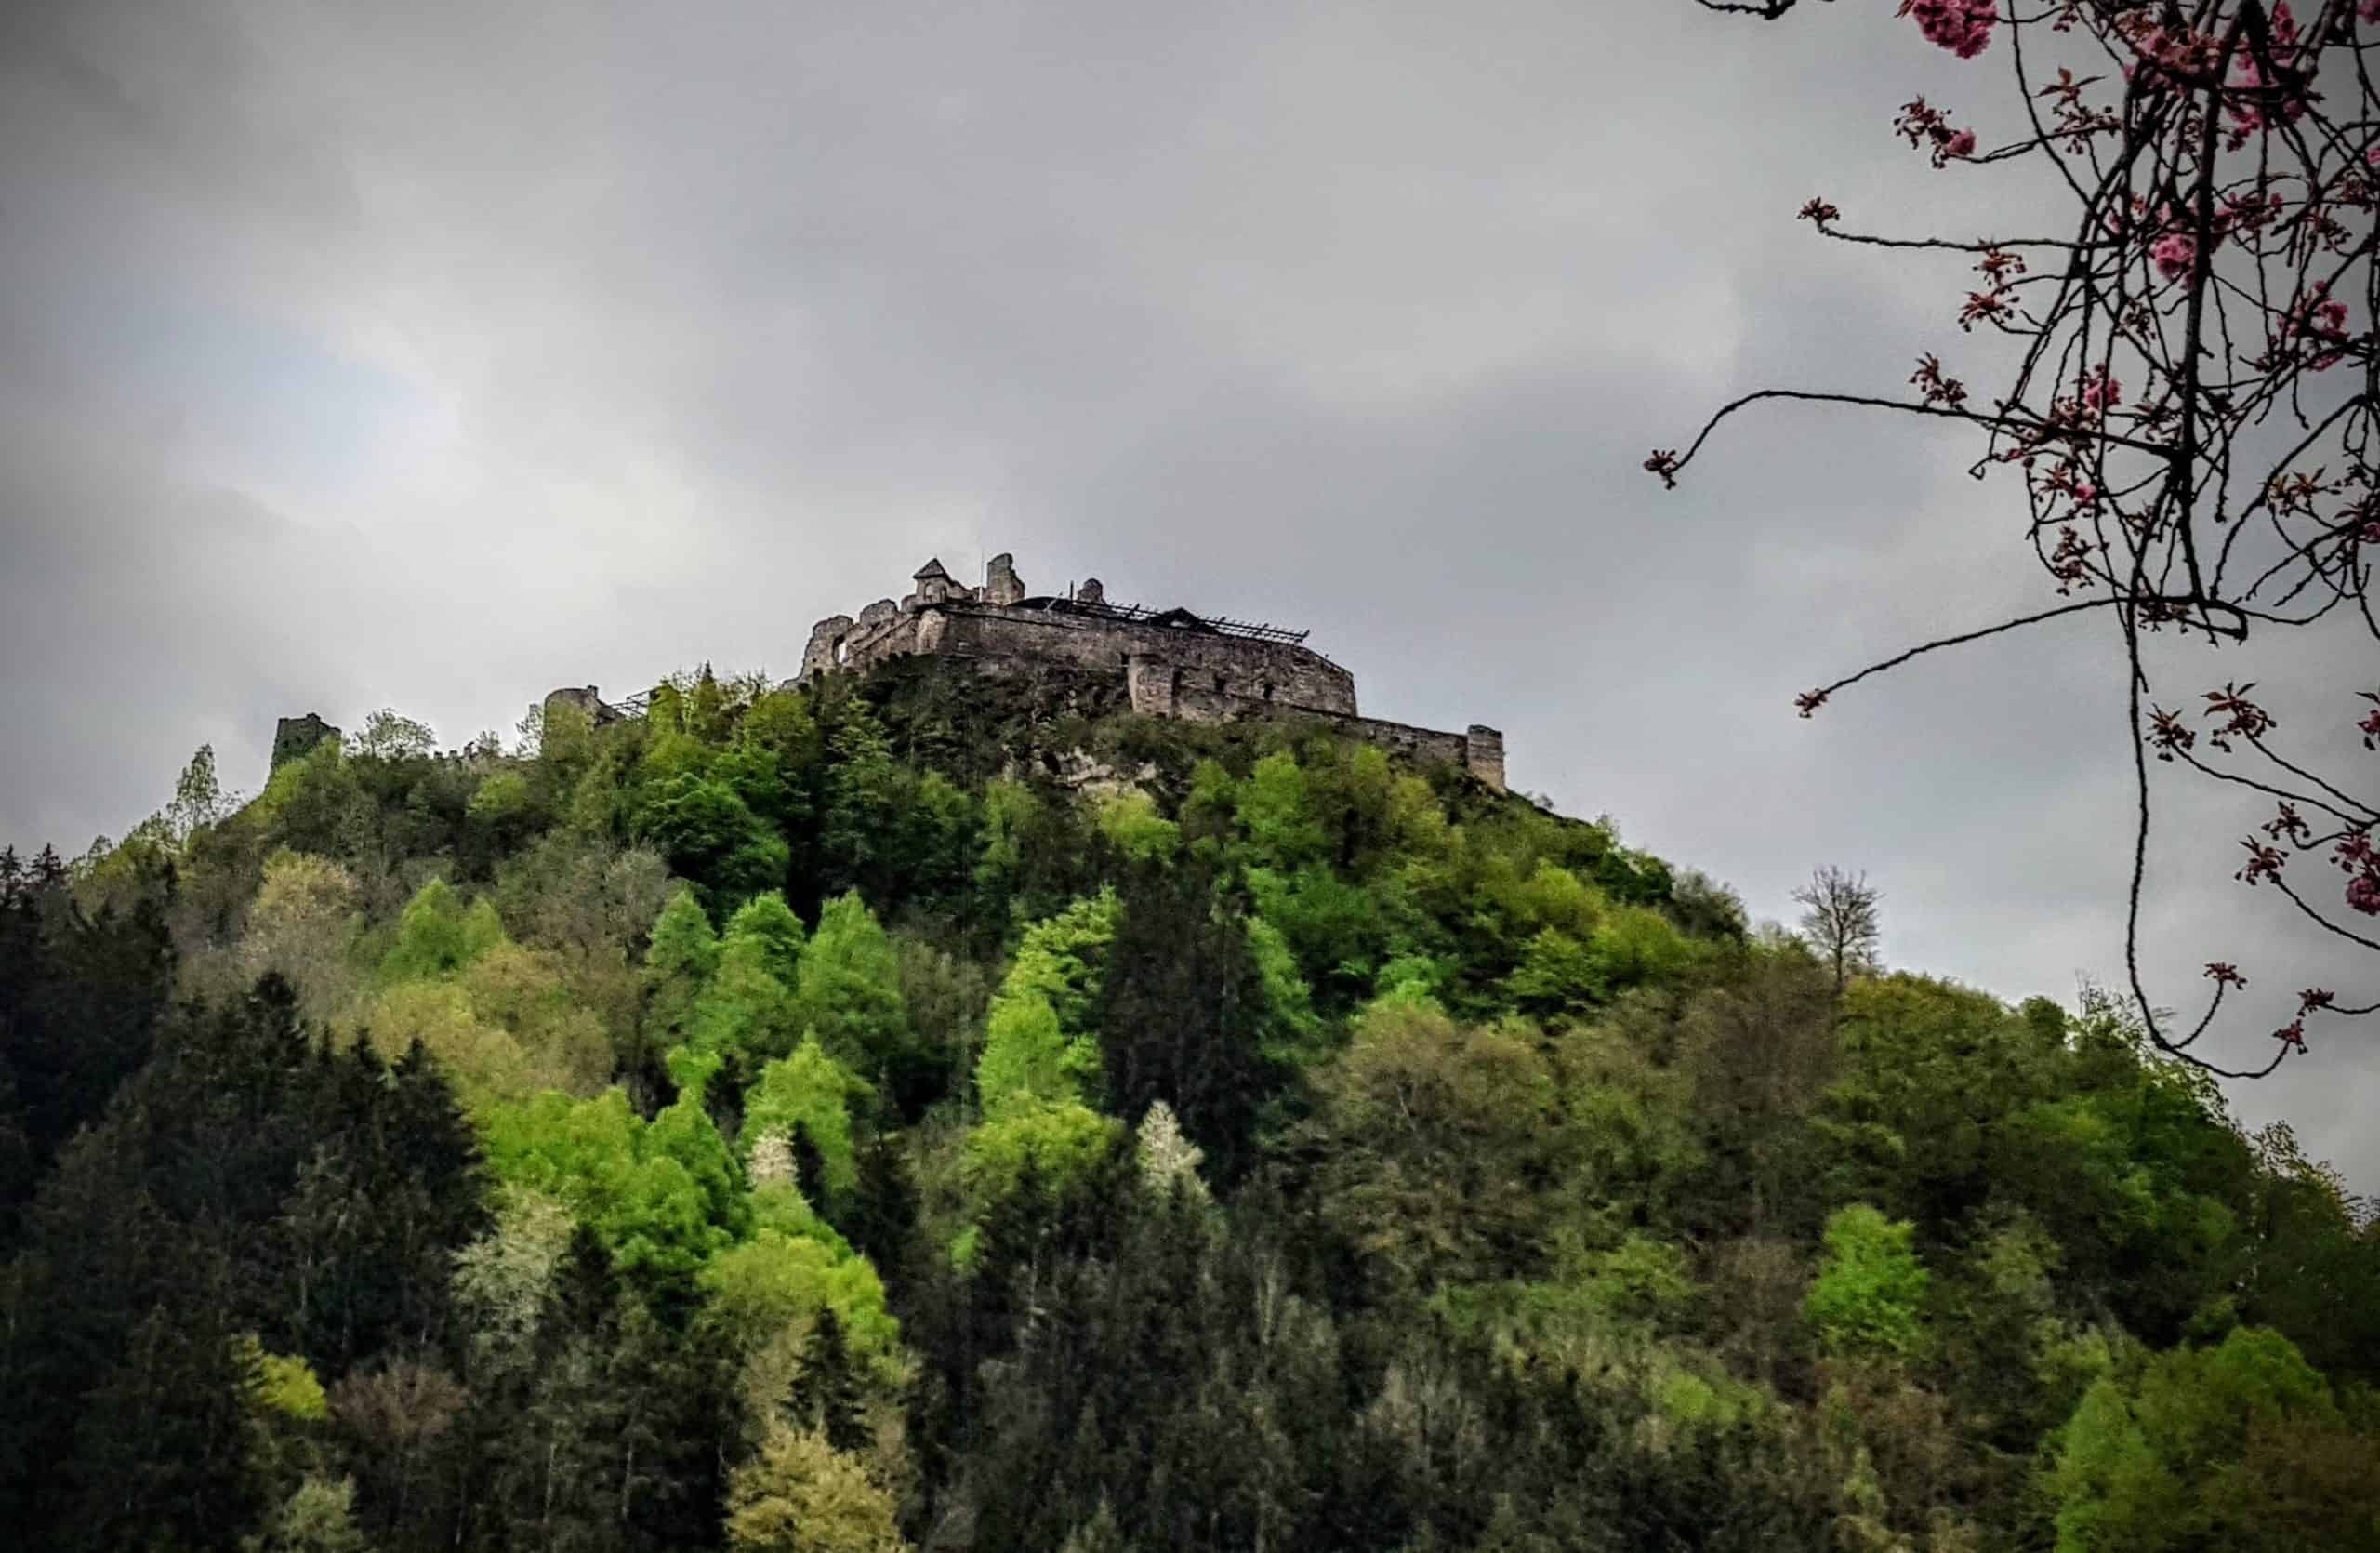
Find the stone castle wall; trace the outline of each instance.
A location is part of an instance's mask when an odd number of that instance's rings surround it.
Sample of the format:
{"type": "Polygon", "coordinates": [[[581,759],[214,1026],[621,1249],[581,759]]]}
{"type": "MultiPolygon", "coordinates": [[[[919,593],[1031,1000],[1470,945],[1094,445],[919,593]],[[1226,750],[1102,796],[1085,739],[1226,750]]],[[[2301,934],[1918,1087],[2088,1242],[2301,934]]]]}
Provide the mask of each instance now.
{"type": "Polygon", "coordinates": [[[1457,734],[1361,717],[1352,673],[1297,642],[1268,640],[1218,628],[1185,610],[1133,619],[1107,610],[1101,584],[1088,581],[1069,598],[1029,597],[1010,556],[995,557],[981,590],[958,583],[935,561],[917,574],[917,591],[899,601],[881,599],[854,616],[833,616],[814,626],[802,660],[802,680],[835,671],[861,672],[896,657],[925,655],[967,661],[988,672],[1019,671],[1051,664],[1124,677],[1133,710],[1144,715],[1218,723],[1287,713],[1329,717],[1357,737],[1415,760],[1455,763],[1500,790],[1506,785],[1501,733],[1479,724],[1457,734]]]}
{"type": "Polygon", "coordinates": [[[1160,626],[1023,608],[998,610],[958,604],[936,611],[943,618],[921,622],[916,650],[986,663],[1060,663],[1085,670],[1123,674],[1134,687],[1134,708],[1157,715],[1175,715],[1143,703],[1159,699],[1174,704],[1193,691],[1328,716],[1355,716],[1357,703],[1353,674],[1310,649],[1160,626]]]}
{"type": "MultiPolygon", "coordinates": [[[[1052,665],[1121,678],[1136,713],[1206,723],[1226,723],[1289,714],[1330,719],[1348,733],[1410,759],[1460,765],[1496,790],[1506,787],[1502,734],[1480,724],[1454,734],[1360,716],[1354,677],[1348,670],[1297,641],[1272,639],[1178,610],[1157,615],[1110,609],[1095,579],[1064,598],[1030,596],[1008,555],[994,558],[982,589],[959,584],[934,561],[916,575],[917,591],[898,601],[880,599],[853,617],[836,615],[815,624],[802,657],[800,682],[837,672],[861,672],[900,657],[924,655],[971,663],[985,673],[1020,673],[1052,665]]],[[[555,690],[547,704],[568,703],[598,724],[641,712],[641,697],[617,709],[602,702],[595,685],[555,690]]]]}

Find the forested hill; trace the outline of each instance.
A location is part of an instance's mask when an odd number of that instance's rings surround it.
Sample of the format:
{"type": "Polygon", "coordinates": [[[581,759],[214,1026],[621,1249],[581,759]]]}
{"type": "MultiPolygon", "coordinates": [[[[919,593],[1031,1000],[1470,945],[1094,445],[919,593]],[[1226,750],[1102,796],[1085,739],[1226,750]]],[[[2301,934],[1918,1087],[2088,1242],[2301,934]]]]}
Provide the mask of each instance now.
{"type": "Polygon", "coordinates": [[[0,865],[0,1520],[27,1549],[1162,1550],[2380,1548],[2380,1231],[2282,1130],[2244,1137],[2192,1073],[2151,1058],[2112,1002],[2006,1004],[1915,974],[1837,977],[1708,882],[1450,769],[1412,770],[1317,726],[1207,728],[1132,718],[1093,684],[987,682],[921,660],[810,694],[693,675],[661,688],[640,722],[525,723],[522,748],[433,756],[428,731],[391,715],[282,766],[236,809],[196,761],[171,804],[121,845],[0,865]]]}

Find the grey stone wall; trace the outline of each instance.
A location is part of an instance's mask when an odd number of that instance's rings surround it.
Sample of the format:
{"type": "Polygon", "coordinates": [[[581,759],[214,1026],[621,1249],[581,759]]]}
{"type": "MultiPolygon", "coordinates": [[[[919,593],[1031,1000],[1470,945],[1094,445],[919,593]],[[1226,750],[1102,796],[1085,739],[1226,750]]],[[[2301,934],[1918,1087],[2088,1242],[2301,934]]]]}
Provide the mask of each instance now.
{"type": "Polygon", "coordinates": [[[324,722],[317,713],[310,712],[297,718],[280,718],[277,723],[269,769],[276,769],[287,762],[302,758],[324,741],[341,738],[340,728],[324,722]]]}
{"type": "Polygon", "coordinates": [[[1027,595],[1025,584],[1014,569],[1012,555],[1005,552],[993,558],[989,564],[984,602],[996,606],[1007,607],[1021,604],[1027,595]]]}
{"type": "MultiPolygon", "coordinates": [[[[1463,734],[1424,728],[1379,719],[1325,714],[1341,731],[1418,763],[1447,763],[1465,768],[1496,790],[1505,790],[1502,736],[1494,729],[1476,724],[1463,734]]],[[[1299,710],[1259,699],[1185,687],[1175,692],[1172,714],[1186,721],[1218,723],[1243,721],[1299,710]]],[[[1133,710],[1144,710],[1136,694],[1133,710]]]]}
{"type": "Polygon", "coordinates": [[[939,640],[942,654],[992,660],[1059,661],[1088,669],[1123,673],[1135,654],[1170,663],[1180,674],[1180,687],[1275,702],[1287,709],[1346,717],[1356,713],[1355,679],[1347,670],[1302,646],[1043,610],[996,610],[952,607],[939,640]]]}
{"type": "MultiPolygon", "coordinates": [[[[862,672],[896,657],[923,654],[969,660],[985,671],[1024,673],[1056,664],[1123,680],[1133,710],[1146,715],[1220,723],[1284,713],[1335,719],[1353,735],[1418,761],[1457,763],[1501,791],[1505,785],[1503,739],[1498,730],[1476,724],[1461,735],[1360,717],[1354,677],[1346,670],[1304,645],[1046,607],[1025,607],[1028,595],[1010,554],[992,559],[982,591],[955,582],[933,562],[918,574],[918,591],[900,601],[879,600],[854,617],[837,615],[816,623],[804,651],[800,676],[804,681],[836,670],[862,672]]],[[[1074,590],[1076,603],[1103,603],[1104,590],[1092,578],[1074,590]]]]}
{"type": "Polygon", "coordinates": [[[1177,695],[1181,671],[1164,657],[1145,653],[1128,655],[1127,667],[1128,691],[1132,710],[1142,715],[1170,718],[1177,715],[1177,695]]]}
{"type": "Polygon", "coordinates": [[[1500,791],[1506,790],[1504,737],[1501,731],[1485,725],[1474,724],[1468,728],[1465,742],[1464,764],[1489,786],[1500,791]]]}
{"type": "Polygon", "coordinates": [[[620,713],[601,699],[598,686],[589,685],[582,687],[562,687],[549,692],[542,703],[549,715],[556,705],[566,705],[574,708],[584,716],[588,726],[602,726],[619,720],[620,713]]]}

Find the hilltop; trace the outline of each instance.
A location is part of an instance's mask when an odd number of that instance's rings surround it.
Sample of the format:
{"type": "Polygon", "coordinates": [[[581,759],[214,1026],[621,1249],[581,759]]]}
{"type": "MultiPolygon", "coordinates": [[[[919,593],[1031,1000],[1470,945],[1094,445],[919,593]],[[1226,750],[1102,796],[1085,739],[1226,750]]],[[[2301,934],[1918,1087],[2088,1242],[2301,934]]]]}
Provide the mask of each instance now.
{"type": "MultiPolygon", "coordinates": [[[[429,729],[380,712],[348,738],[318,718],[285,723],[264,790],[234,808],[196,762],[172,804],[119,847],[0,867],[0,1353],[13,1402],[0,1427],[0,1511],[33,1546],[390,1549],[1917,1548],[2380,1546],[2380,1241],[2366,1210],[2281,1129],[2243,1136],[2200,1078],[2153,1057],[2113,1003],[2016,1006],[1910,972],[1835,978],[1705,876],[1512,790],[1461,748],[1379,737],[1336,704],[1200,719],[1107,657],[999,670],[933,651],[836,658],[792,683],[688,673],[617,707],[588,689],[543,701],[514,743],[438,754],[429,729]]],[[[1029,603],[954,599],[925,575],[903,618],[1029,603]]]]}

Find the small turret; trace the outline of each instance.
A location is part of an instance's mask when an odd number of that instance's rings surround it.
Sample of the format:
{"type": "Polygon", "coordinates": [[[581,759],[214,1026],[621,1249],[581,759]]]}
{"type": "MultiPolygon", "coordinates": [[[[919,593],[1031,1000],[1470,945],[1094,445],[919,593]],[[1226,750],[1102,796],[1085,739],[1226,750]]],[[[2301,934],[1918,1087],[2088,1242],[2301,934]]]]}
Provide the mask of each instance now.
{"type": "Polygon", "coordinates": [[[916,605],[921,607],[945,602],[957,591],[951,577],[939,560],[935,558],[931,560],[913,576],[918,588],[912,597],[916,605]]]}

